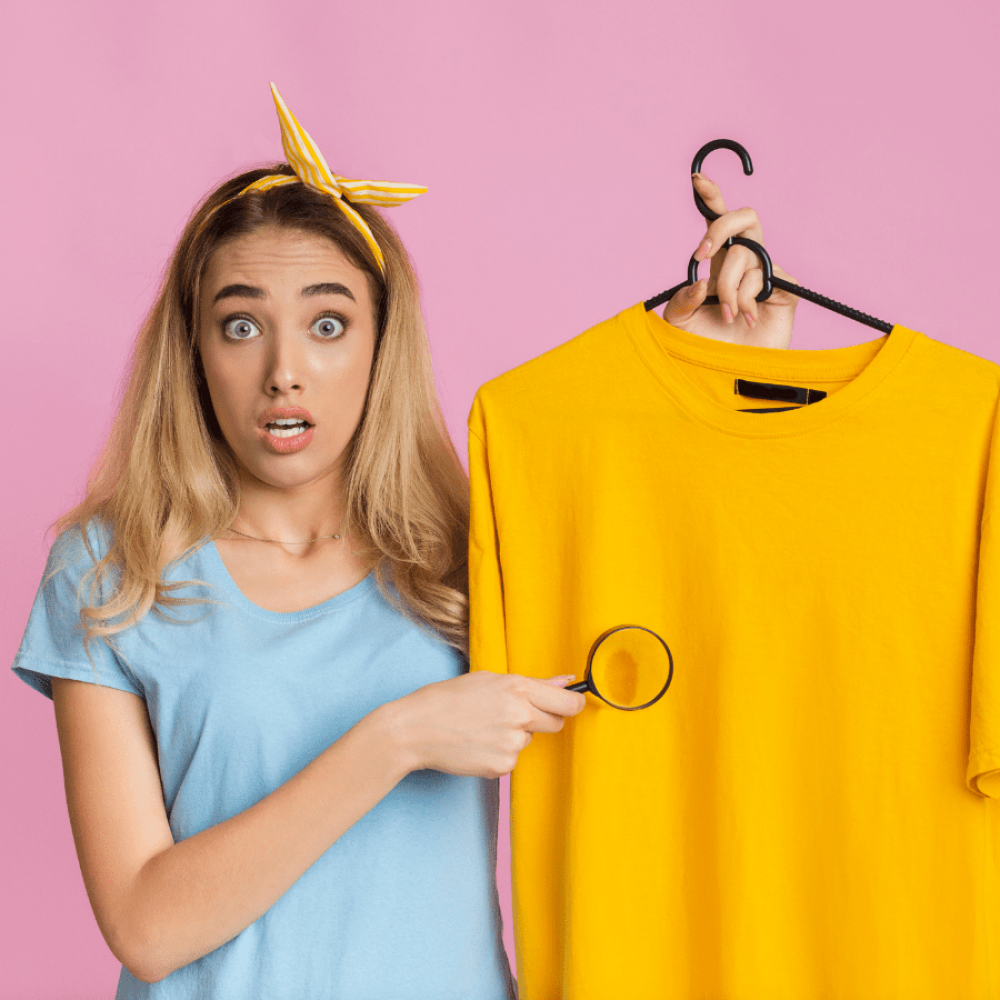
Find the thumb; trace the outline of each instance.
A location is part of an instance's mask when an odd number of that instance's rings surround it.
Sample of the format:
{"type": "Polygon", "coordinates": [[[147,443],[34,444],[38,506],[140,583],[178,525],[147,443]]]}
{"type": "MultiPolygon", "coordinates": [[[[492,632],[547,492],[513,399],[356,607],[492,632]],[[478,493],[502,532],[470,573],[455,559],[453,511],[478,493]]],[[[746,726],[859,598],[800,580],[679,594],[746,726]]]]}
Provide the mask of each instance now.
{"type": "Polygon", "coordinates": [[[695,189],[709,209],[720,215],[725,214],[727,209],[719,187],[714,181],[702,174],[692,174],[692,183],[695,189]]]}
{"type": "Polygon", "coordinates": [[[708,278],[703,278],[692,285],[686,286],[676,293],[669,301],[664,312],[664,319],[672,323],[684,322],[692,316],[702,304],[707,294],[708,278]]]}

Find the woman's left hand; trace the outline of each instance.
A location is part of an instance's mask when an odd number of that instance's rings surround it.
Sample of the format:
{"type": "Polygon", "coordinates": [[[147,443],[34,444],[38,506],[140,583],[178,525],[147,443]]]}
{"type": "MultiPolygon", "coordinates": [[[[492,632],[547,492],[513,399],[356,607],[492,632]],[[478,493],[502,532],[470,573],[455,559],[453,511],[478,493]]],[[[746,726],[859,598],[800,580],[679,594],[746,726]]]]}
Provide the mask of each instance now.
{"type": "MultiPolygon", "coordinates": [[[[762,228],[756,212],[750,207],[727,212],[719,187],[704,175],[693,175],[692,183],[710,209],[720,214],[719,218],[710,224],[694,255],[699,260],[711,259],[711,276],[681,290],[667,303],[663,317],[674,326],[708,338],[773,348],[787,348],[790,342],[797,297],[776,287],[769,298],[759,303],[754,298],[763,288],[763,277],[758,258],[749,248],[736,245],[723,249],[726,239],[739,235],[763,244],[762,228]],[[702,305],[707,294],[718,294],[720,305],[702,305]]],[[[773,273],[789,281],[796,281],[775,264],[773,273]]]]}

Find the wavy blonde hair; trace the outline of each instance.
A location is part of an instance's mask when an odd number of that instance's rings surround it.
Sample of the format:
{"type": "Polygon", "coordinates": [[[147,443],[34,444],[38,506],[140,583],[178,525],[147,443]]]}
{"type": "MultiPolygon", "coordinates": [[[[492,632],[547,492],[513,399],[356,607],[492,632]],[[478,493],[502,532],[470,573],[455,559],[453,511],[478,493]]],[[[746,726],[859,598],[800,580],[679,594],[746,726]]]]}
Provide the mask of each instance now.
{"type": "Polygon", "coordinates": [[[109,548],[88,574],[90,601],[80,613],[87,640],[111,637],[149,614],[200,600],[172,594],[192,581],[165,583],[163,570],[232,525],[241,501],[236,461],[219,428],[207,391],[197,345],[200,283],[210,256],[219,246],[268,225],[326,236],[367,276],[376,313],[375,353],[362,420],[350,444],[345,470],[345,525],[354,543],[368,553],[380,589],[397,608],[467,656],[468,642],[467,562],[468,482],[443,420],[434,385],[416,278],[406,251],[393,228],[375,209],[363,204],[353,205],[370,227],[386,259],[384,276],[363,237],[328,196],[300,183],[233,197],[251,182],[268,174],[292,174],[287,163],[246,172],[223,183],[194,211],[173,254],[159,294],[135,342],[118,412],[106,445],[90,475],[84,500],[52,525],[58,533],[79,526],[90,550],[86,528],[94,523],[108,527],[109,548]]]}

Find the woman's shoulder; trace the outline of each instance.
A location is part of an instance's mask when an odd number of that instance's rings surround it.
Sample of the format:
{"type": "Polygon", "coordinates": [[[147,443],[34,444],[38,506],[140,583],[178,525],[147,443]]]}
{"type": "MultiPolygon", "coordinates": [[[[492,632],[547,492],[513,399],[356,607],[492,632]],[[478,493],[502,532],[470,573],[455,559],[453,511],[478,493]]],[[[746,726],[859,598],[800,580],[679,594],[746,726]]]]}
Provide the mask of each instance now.
{"type": "MultiPolygon", "coordinates": [[[[112,630],[117,635],[120,629],[130,632],[135,624],[158,622],[161,616],[147,612],[135,617],[131,614],[143,599],[134,589],[135,566],[128,566],[129,551],[112,551],[115,538],[114,528],[108,521],[96,519],[67,526],[56,537],[51,545],[39,589],[39,595],[45,595],[50,606],[59,608],[78,617],[85,608],[113,608],[108,622],[122,622],[112,630]],[[122,587],[129,582],[130,569],[134,586],[124,594],[126,603],[122,604],[122,587]]],[[[159,571],[164,593],[170,597],[193,598],[206,597],[211,589],[204,578],[210,570],[200,552],[202,545],[196,545],[159,571]]],[[[182,600],[177,616],[181,621],[192,616],[183,614],[187,600],[182,600]]],[[[161,598],[159,591],[153,603],[155,607],[161,598]]]]}
{"type": "MultiPolygon", "coordinates": [[[[46,569],[46,578],[54,574],[62,574],[70,576],[82,576],[103,561],[111,551],[115,540],[114,527],[108,520],[94,517],[85,523],[75,523],[64,528],[55,538],[49,551],[46,569]]],[[[160,571],[165,580],[182,579],[191,562],[197,558],[208,539],[203,539],[181,553],[176,553],[160,571]]],[[[115,559],[106,571],[111,574],[116,574],[122,560],[128,560],[128,551],[120,551],[115,554],[115,559]]]]}
{"type": "Polygon", "coordinates": [[[98,522],[69,525],[57,535],[50,549],[44,573],[29,614],[28,622],[13,664],[14,671],[29,685],[48,697],[52,698],[51,677],[59,677],[96,683],[141,695],[141,687],[125,666],[113,656],[110,646],[99,636],[92,636],[84,626],[83,612],[103,600],[107,588],[96,572],[96,567],[108,552],[109,534],[106,527],[98,522]]]}
{"type": "Polygon", "coordinates": [[[94,518],[84,524],[78,523],[65,527],[55,538],[50,548],[45,569],[44,581],[58,575],[80,579],[104,559],[111,547],[113,535],[110,526],[105,522],[94,518]]]}

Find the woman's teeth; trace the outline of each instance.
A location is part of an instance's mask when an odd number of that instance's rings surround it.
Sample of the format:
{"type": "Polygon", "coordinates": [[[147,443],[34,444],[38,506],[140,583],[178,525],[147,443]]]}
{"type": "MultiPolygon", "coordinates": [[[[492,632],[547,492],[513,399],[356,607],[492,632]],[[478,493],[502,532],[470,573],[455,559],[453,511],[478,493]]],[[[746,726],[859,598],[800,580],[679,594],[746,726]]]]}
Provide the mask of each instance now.
{"type": "Polygon", "coordinates": [[[291,419],[280,419],[267,423],[267,431],[274,436],[281,438],[286,438],[298,435],[305,432],[310,426],[304,421],[291,419]]]}

